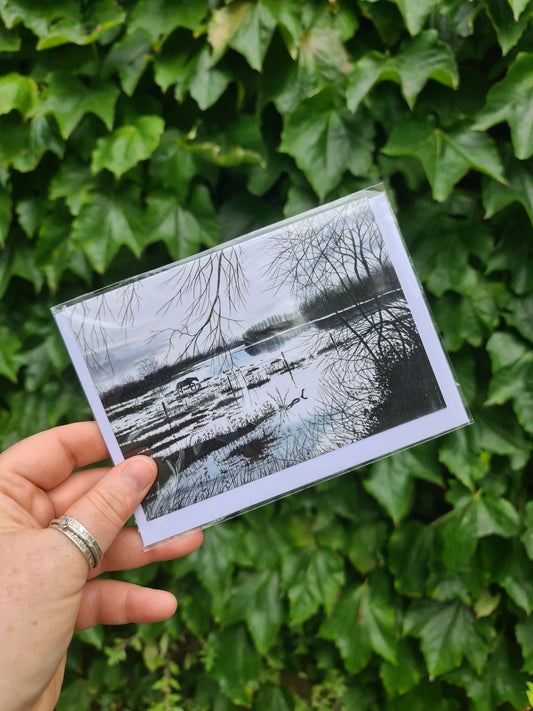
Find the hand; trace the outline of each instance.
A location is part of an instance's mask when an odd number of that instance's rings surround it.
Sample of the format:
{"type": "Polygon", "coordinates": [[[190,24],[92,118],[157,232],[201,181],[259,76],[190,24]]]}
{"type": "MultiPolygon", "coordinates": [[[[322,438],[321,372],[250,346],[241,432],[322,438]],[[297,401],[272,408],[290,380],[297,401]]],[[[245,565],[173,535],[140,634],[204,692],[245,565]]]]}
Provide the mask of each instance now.
{"type": "Polygon", "coordinates": [[[194,551],[202,543],[202,533],[198,531],[146,552],[136,528],[123,526],[148,491],[156,476],[156,465],[150,458],[141,456],[131,458],[114,467],[101,467],[72,473],[74,468],[100,461],[109,455],[96,423],[86,422],[56,428],[26,439],[0,454],[0,701],[3,711],[52,711],[58,699],[64,672],[67,651],[74,629],[84,629],[97,624],[146,623],[165,619],[175,613],[176,601],[172,594],[113,580],[100,580],[96,577],[105,571],[130,569],[151,562],[179,557],[194,551]],[[65,513],[75,518],[91,532],[105,554],[97,568],[90,571],[87,561],[76,545],[61,532],[48,526],[51,520],[65,513]]]}

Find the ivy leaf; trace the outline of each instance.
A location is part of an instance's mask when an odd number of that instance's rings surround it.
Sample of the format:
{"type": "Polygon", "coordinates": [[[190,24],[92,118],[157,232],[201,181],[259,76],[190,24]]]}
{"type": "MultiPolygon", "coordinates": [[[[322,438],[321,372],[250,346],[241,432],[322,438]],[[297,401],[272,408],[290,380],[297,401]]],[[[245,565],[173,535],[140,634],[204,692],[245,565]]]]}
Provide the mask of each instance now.
{"type": "Polygon", "coordinates": [[[497,332],[492,335],[487,343],[487,349],[492,360],[493,376],[490,382],[486,405],[501,404],[511,399],[518,419],[526,431],[533,434],[533,394],[530,385],[533,380],[533,352],[510,334],[497,332]]]}
{"type": "Polygon", "coordinates": [[[38,88],[36,83],[31,78],[13,72],[0,77],[0,114],[6,114],[13,110],[19,111],[22,116],[26,117],[31,114],[38,102],[38,88]]]}
{"type": "Polygon", "coordinates": [[[373,651],[392,663],[396,662],[396,637],[397,633],[394,610],[389,601],[384,599],[374,590],[371,578],[362,585],[351,586],[344,590],[330,616],[323,621],[319,632],[320,636],[334,642],[339,650],[349,673],[356,674],[367,665],[373,651]]]}
{"type": "Polygon", "coordinates": [[[19,356],[19,352],[22,345],[17,335],[10,330],[3,326],[0,326],[0,376],[7,378],[13,382],[17,382],[17,374],[20,367],[23,362],[19,356]]]}
{"type": "Polygon", "coordinates": [[[59,170],[50,182],[49,198],[53,200],[63,197],[72,215],[77,215],[88,194],[95,186],[95,182],[91,176],[90,167],[85,163],[80,162],[76,157],[69,155],[61,164],[59,170]]]}
{"type": "Polygon", "coordinates": [[[275,18],[261,2],[254,3],[242,0],[237,0],[214,12],[208,26],[207,38],[213,49],[212,63],[216,64],[230,46],[244,56],[252,68],[261,71],[263,61],[269,46],[276,24],[275,18]]]}
{"type": "Polygon", "coordinates": [[[262,686],[258,692],[257,697],[254,701],[254,711],[271,711],[274,709],[277,711],[294,711],[294,708],[291,696],[284,688],[270,683],[268,686],[262,686]]]}
{"type": "Polygon", "coordinates": [[[51,23],[46,34],[42,34],[37,45],[38,50],[50,49],[68,43],[73,43],[79,45],[87,45],[94,42],[105,32],[123,23],[126,15],[113,0],[98,0],[90,5],[81,17],[65,17],[51,23]]]}
{"type": "Polygon", "coordinates": [[[529,0],[508,0],[510,6],[513,12],[514,20],[518,20],[521,15],[526,8],[529,3],[529,0]]]}
{"type": "Polygon", "coordinates": [[[432,188],[435,199],[444,200],[458,181],[472,168],[488,175],[505,184],[502,165],[494,143],[486,134],[461,126],[446,131],[436,126],[434,118],[429,116],[424,120],[418,120],[407,117],[394,128],[383,150],[387,155],[396,156],[405,155],[417,158],[422,164],[432,188]]]}
{"type": "Polygon", "coordinates": [[[279,580],[279,574],[275,569],[249,572],[242,571],[239,575],[222,610],[220,622],[224,625],[231,624],[241,620],[245,621],[258,651],[264,655],[274,642],[283,621],[284,613],[280,597],[279,580]]]}
{"type": "Polygon", "coordinates": [[[47,87],[42,101],[38,109],[40,116],[50,112],[55,116],[60,128],[63,138],[67,139],[86,113],[92,113],[99,117],[104,123],[109,131],[112,128],[116,101],[120,92],[111,82],[103,82],[93,81],[89,86],[80,79],[65,72],[53,72],[47,76],[47,87]]]}
{"type": "Polygon", "coordinates": [[[425,600],[412,603],[404,618],[404,633],[420,639],[422,652],[425,659],[428,671],[434,677],[459,666],[465,655],[476,670],[481,669],[487,653],[486,643],[477,630],[474,618],[470,610],[459,601],[443,602],[425,600]]]}
{"type": "Polygon", "coordinates": [[[321,200],[338,185],[344,173],[349,170],[355,175],[365,175],[371,166],[372,160],[373,127],[359,115],[352,116],[346,110],[338,109],[335,104],[335,95],[331,89],[324,89],[316,95],[304,101],[288,116],[283,129],[280,150],[294,157],[298,166],[304,173],[321,200]]]}
{"type": "Polygon", "coordinates": [[[503,285],[484,280],[476,272],[475,283],[469,292],[461,296],[447,291],[433,306],[434,316],[442,332],[445,346],[450,351],[457,351],[465,342],[477,347],[481,345],[498,323],[500,314],[499,295],[503,285]]]}
{"type": "Polygon", "coordinates": [[[213,234],[211,229],[206,229],[198,218],[189,210],[181,206],[173,194],[160,192],[149,194],[147,201],[146,224],[146,243],[161,241],[165,242],[173,259],[178,260],[192,255],[198,252],[202,244],[213,245],[213,234]]]}
{"type": "Polygon", "coordinates": [[[380,677],[388,694],[392,696],[396,696],[400,694],[404,694],[417,684],[426,674],[422,661],[413,649],[409,639],[401,638],[398,642],[397,656],[395,662],[383,661],[380,667],[380,677]]]}
{"type": "Polygon", "coordinates": [[[106,168],[119,177],[139,162],[149,158],[158,146],[160,138],[164,130],[164,121],[160,116],[144,115],[129,124],[123,125],[110,135],[99,139],[92,156],[91,168],[93,175],[106,168]]]}
{"type": "Polygon", "coordinates": [[[229,72],[211,66],[211,59],[208,47],[204,47],[197,56],[194,62],[189,65],[187,75],[187,81],[185,85],[183,84],[176,90],[178,99],[178,92],[180,97],[186,85],[191,95],[195,100],[200,108],[204,110],[215,104],[227,87],[232,77],[229,72]]]}
{"type": "Polygon", "coordinates": [[[392,0],[396,4],[402,15],[406,26],[412,36],[419,33],[426,19],[435,6],[438,4],[439,0],[392,0]]]}
{"type": "Polygon", "coordinates": [[[7,191],[0,187],[0,246],[3,246],[8,235],[12,217],[12,200],[10,195],[7,191]]]}
{"type": "Polygon", "coordinates": [[[511,203],[516,201],[523,206],[531,222],[533,223],[533,160],[528,162],[516,160],[510,153],[505,162],[505,175],[508,181],[508,185],[503,185],[492,180],[484,179],[482,192],[485,211],[488,219],[511,203]]]}
{"type": "Polygon", "coordinates": [[[516,17],[511,10],[510,4],[508,0],[484,0],[483,4],[490,20],[494,27],[504,57],[517,44],[528,26],[529,20],[528,13],[520,14],[522,16],[516,17]]]}
{"type": "Polygon", "coordinates": [[[353,112],[374,84],[380,81],[391,80],[401,84],[403,95],[412,109],[418,95],[428,80],[432,79],[452,88],[457,88],[459,81],[454,57],[448,45],[440,41],[436,30],[425,30],[416,37],[404,43],[399,53],[391,57],[373,51],[363,56],[355,65],[349,77],[349,83],[346,90],[347,105],[353,112]]]}
{"type": "Polygon", "coordinates": [[[530,673],[533,671],[533,618],[529,617],[527,619],[517,624],[515,627],[516,638],[521,648],[524,661],[523,671],[530,673]]]}
{"type": "Polygon", "coordinates": [[[197,0],[193,3],[177,3],[167,0],[142,0],[136,3],[128,22],[128,35],[139,29],[143,30],[150,38],[152,46],[160,46],[176,28],[182,27],[192,30],[198,29],[208,10],[208,2],[204,0],[197,0]]]}
{"type": "Polygon", "coordinates": [[[457,686],[464,688],[467,695],[472,700],[479,711],[493,711],[507,702],[515,709],[522,709],[527,707],[526,688],[526,676],[520,673],[518,669],[516,655],[503,635],[498,635],[495,650],[489,657],[482,671],[475,671],[466,665],[447,674],[446,680],[457,686]]]}
{"type": "Polygon", "coordinates": [[[250,642],[245,629],[242,625],[236,625],[225,629],[214,631],[209,635],[207,643],[214,653],[214,660],[208,664],[208,671],[218,682],[224,694],[235,704],[249,707],[253,694],[259,683],[260,659],[254,647],[250,642]]]}
{"type": "Polygon", "coordinates": [[[518,533],[519,527],[519,515],[510,502],[506,499],[485,495],[480,490],[474,494],[466,493],[454,502],[454,509],[439,521],[437,531],[442,541],[443,548],[442,559],[449,570],[458,570],[470,560],[476,548],[479,538],[492,535],[510,538],[518,533]]]}
{"type": "Polygon", "coordinates": [[[387,511],[395,523],[406,515],[412,503],[413,483],[414,476],[441,485],[440,475],[434,471],[434,459],[430,448],[420,446],[415,449],[398,452],[392,457],[386,457],[372,464],[370,468],[370,474],[363,482],[364,487],[387,511]]]}
{"type": "Polygon", "coordinates": [[[428,564],[434,543],[434,529],[415,521],[404,521],[393,532],[390,538],[388,553],[388,562],[389,568],[394,577],[395,588],[401,593],[412,597],[419,597],[424,594],[428,573],[428,564]]]}
{"type": "Polygon", "coordinates": [[[97,272],[103,273],[122,245],[126,246],[139,257],[144,236],[144,232],[141,218],[140,197],[137,190],[130,190],[108,195],[97,192],[91,194],[83,205],[72,226],[72,239],[75,244],[81,247],[97,272]]]}
{"type": "Polygon", "coordinates": [[[16,209],[19,223],[28,237],[33,237],[38,227],[41,223],[47,212],[47,204],[45,200],[41,198],[37,198],[33,197],[22,200],[17,204],[16,209]]]}
{"type": "Polygon", "coordinates": [[[518,537],[509,539],[493,538],[487,545],[482,548],[482,559],[487,571],[490,571],[491,579],[498,583],[515,603],[528,615],[533,607],[533,584],[532,580],[533,564],[527,555],[523,544],[518,537]]]}
{"type": "Polygon", "coordinates": [[[19,244],[16,248],[8,242],[6,246],[0,251],[0,299],[4,296],[11,280],[15,276],[30,282],[33,286],[35,293],[37,293],[41,290],[44,281],[43,276],[37,268],[35,264],[34,256],[28,244],[19,244]]]}
{"type": "Polygon", "coordinates": [[[264,59],[269,47],[276,25],[276,20],[266,6],[260,1],[248,4],[249,10],[244,16],[238,28],[229,41],[229,46],[244,56],[251,67],[257,71],[261,71],[264,59]]]}
{"type": "Polygon", "coordinates": [[[105,69],[107,73],[117,72],[120,78],[122,87],[125,93],[131,97],[138,83],[148,64],[152,59],[150,39],[143,29],[139,29],[135,33],[125,36],[113,45],[105,60],[105,69]]]}
{"type": "Polygon", "coordinates": [[[0,25],[0,52],[19,52],[21,44],[21,40],[19,35],[17,31],[11,31],[0,25]]]}
{"type": "Polygon", "coordinates": [[[283,587],[287,590],[290,603],[290,616],[291,624],[299,624],[313,615],[322,604],[327,612],[332,609],[340,589],[344,582],[344,568],[342,558],[331,549],[315,547],[307,547],[297,551],[283,561],[282,573],[283,587]]]}
{"type": "Polygon", "coordinates": [[[175,131],[166,131],[162,136],[158,146],[150,160],[150,174],[156,185],[173,191],[180,202],[187,197],[192,180],[197,175],[198,169],[194,156],[181,139],[180,134],[175,131]]]}
{"type": "Polygon", "coordinates": [[[0,163],[7,167],[12,166],[17,170],[24,173],[29,173],[35,169],[46,152],[50,151],[62,158],[65,146],[53,121],[46,116],[39,116],[26,123],[16,114],[12,114],[0,118],[0,163]]]}
{"type": "Polygon", "coordinates": [[[476,130],[484,130],[496,124],[506,121],[510,127],[513,146],[517,158],[523,160],[533,156],[533,94],[532,87],[533,65],[533,53],[522,53],[518,54],[503,80],[492,87],[488,92],[486,104],[477,116],[474,126],[476,130]]]}

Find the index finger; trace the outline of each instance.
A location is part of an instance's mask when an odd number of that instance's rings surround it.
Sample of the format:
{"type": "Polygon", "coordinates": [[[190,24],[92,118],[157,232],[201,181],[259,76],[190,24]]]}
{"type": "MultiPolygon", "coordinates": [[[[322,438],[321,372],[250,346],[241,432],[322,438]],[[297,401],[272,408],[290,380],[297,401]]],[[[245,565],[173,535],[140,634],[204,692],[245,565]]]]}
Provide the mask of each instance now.
{"type": "Polygon", "coordinates": [[[96,422],[81,422],[61,426],[36,434],[17,443],[0,454],[0,468],[8,470],[26,479],[44,490],[48,490],[58,485],[70,475],[74,468],[100,461],[108,457],[108,451],[96,422]]]}

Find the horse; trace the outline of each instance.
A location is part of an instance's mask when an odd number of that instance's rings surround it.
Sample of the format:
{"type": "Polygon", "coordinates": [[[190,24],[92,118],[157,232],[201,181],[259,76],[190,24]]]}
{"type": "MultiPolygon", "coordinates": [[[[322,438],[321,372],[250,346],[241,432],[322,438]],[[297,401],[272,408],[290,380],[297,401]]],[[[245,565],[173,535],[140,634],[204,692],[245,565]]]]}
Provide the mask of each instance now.
{"type": "Polygon", "coordinates": [[[176,392],[178,395],[182,395],[186,392],[193,394],[197,392],[200,388],[200,382],[198,378],[193,376],[191,376],[182,379],[176,383],[176,392]]]}

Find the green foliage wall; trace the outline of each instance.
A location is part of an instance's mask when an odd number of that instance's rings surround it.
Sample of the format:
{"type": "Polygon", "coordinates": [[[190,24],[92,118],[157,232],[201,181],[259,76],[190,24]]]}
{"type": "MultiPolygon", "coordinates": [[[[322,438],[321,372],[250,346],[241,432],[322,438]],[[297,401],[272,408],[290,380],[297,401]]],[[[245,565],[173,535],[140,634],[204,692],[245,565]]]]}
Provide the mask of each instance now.
{"type": "Polygon", "coordinates": [[[533,427],[533,305],[531,268],[533,205],[533,3],[526,0],[189,0],[0,0],[0,436],[2,447],[39,429],[91,416],[48,311],[51,304],[193,253],[205,247],[384,179],[476,424],[208,530],[203,549],[185,561],[151,566],[128,575],[128,579],[174,590],[181,608],[172,621],[150,627],[93,630],[75,637],[60,710],[253,710],[260,711],[524,709],[533,660],[533,509],[529,477],[533,427]]]}

